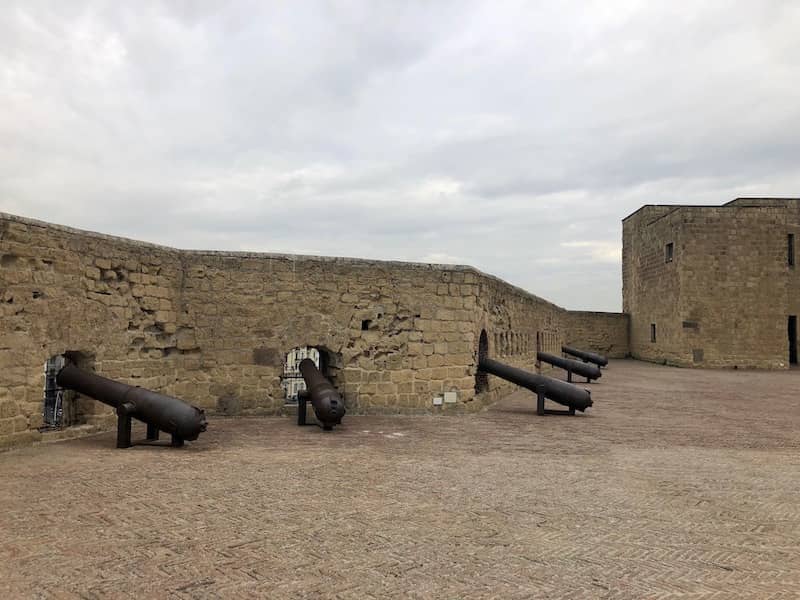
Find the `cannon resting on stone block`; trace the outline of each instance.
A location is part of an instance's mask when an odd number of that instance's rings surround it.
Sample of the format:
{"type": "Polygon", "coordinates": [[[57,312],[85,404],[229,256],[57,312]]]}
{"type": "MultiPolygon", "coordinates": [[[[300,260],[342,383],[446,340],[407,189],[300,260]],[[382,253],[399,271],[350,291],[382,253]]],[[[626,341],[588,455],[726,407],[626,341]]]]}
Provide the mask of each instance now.
{"type": "Polygon", "coordinates": [[[569,383],[513,367],[482,356],[479,361],[478,369],[530,390],[537,394],[537,411],[538,415],[553,414],[567,414],[574,415],[576,410],[582,411],[593,405],[590,392],[569,383]],[[544,408],[545,397],[566,406],[569,410],[549,410],[544,408]]]}
{"type": "Polygon", "coordinates": [[[115,408],[118,417],[117,436],[117,448],[127,448],[131,446],[131,419],[135,418],[147,425],[147,440],[158,440],[159,430],[172,435],[171,446],[182,446],[185,440],[196,440],[201,432],[206,430],[207,424],[203,410],[193,406],[179,399],[134,386],[127,385],[83,370],[69,363],[59,371],[56,381],[59,386],[76,391],[115,408]]]}
{"type": "Polygon", "coordinates": [[[537,352],[537,361],[544,362],[563,369],[567,371],[567,381],[571,383],[573,373],[585,377],[588,384],[592,379],[599,379],[602,375],[600,368],[594,364],[583,362],[554,355],[542,352],[537,352]]]}
{"type": "Polygon", "coordinates": [[[585,362],[593,363],[601,367],[607,366],[608,360],[606,357],[598,354],[573,348],[568,346],[562,346],[562,352],[566,355],[574,356],[585,362]]]}
{"type": "Polygon", "coordinates": [[[317,418],[324,430],[331,431],[334,425],[340,424],[345,412],[344,401],[331,383],[325,378],[311,359],[305,358],[299,363],[299,369],[308,389],[301,391],[298,395],[298,425],[306,425],[306,403],[310,400],[317,418]]]}

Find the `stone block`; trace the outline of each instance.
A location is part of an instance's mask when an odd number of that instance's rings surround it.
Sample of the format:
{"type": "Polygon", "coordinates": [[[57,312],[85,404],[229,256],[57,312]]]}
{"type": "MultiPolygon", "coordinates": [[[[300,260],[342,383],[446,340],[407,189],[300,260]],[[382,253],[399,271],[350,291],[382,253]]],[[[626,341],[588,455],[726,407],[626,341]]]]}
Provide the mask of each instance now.
{"type": "Polygon", "coordinates": [[[390,372],[391,377],[391,381],[397,383],[402,383],[411,382],[414,376],[413,371],[407,370],[400,370],[390,372]]]}
{"type": "Polygon", "coordinates": [[[7,400],[3,401],[0,401],[0,419],[6,419],[11,418],[17,416],[18,412],[18,408],[16,402],[12,400],[7,400]]]}
{"type": "Polygon", "coordinates": [[[446,356],[441,354],[436,354],[428,357],[427,362],[427,366],[432,367],[438,367],[444,365],[446,361],[446,356]]]}
{"type": "Polygon", "coordinates": [[[5,435],[0,434],[0,448],[11,448],[21,446],[26,446],[41,440],[42,436],[41,432],[28,430],[24,432],[5,435]]]}
{"type": "Polygon", "coordinates": [[[198,347],[196,337],[193,331],[184,330],[178,332],[175,337],[176,347],[180,350],[190,350],[198,347]]]}

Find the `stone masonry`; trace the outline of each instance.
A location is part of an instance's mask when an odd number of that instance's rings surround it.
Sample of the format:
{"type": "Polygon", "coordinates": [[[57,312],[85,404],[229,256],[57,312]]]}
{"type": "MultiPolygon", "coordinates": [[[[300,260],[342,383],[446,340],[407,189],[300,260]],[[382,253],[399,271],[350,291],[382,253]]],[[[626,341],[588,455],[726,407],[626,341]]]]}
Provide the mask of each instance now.
{"type": "Polygon", "coordinates": [[[634,357],[678,366],[789,368],[789,317],[800,315],[800,275],[789,257],[789,235],[800,243],[800,199],[758,198],[740,198],[722,206],[685,206],[647,205],[623,220],[623,311],[630,316],[630,351],[634,357]]]}
{"type": "MultiPolygon", "coordinates": [[[[185,251],[57,226],[0,213],[0,433],[0,448],[41,440],[44,364],[51,357],[65,354],[78,364],[101,375],[173,395],[213,412],[228,414],[277,414],[285,408],[281,378],[286,353],[298,346],[316,346],[326,356],[327,374],[343,394],[350,413],[473,412],[512,390],[513,386],[490,376],[487,389],[476,385],[477,341],[485,330],[490,355],[513,365],[534,369],[536,349],[558,353],[564,342],[616,356],[626,356],[628,323],[625,314],[571,312],[471,267],[287,255],[185,251]],[[432,398],[445,392],[456,392],[457,403],[433,407],[432,398]]],[[[78,409],[81,432],[112,427],[114,416],[110,407],[81,398],[78,409]]]]}

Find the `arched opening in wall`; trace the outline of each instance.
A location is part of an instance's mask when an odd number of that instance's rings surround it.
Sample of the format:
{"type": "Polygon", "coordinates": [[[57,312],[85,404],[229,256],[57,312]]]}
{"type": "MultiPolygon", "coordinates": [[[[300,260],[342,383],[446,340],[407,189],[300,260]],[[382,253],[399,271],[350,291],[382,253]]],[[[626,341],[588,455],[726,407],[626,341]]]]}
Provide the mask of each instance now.
{"type": "Polygon", "coordinates": [[[299,369],[300,362],[306,358],[311,359],[323,375],[336,387],[339,373],[342,367],[341,355],[330,350],[323,346],[299,346],[289,351],[285,359],[281,384],[284,390],[286,403],[293,404],[297,402],[297,396],[299,392],[307,388],[299,369]]]}
{"type": "Polygon", "coordinates": [[[58,373],[65,365],[72,364],[82,369],[93,370],[94,357],[78,352],[70,351],[63,354],[53,356],[47,360],[44,366],[44,373],[45,377],[42,414],[43,418],[42,431],[62,429],[68,427],[85,424],[88,416],[79,400],[79,394],[73,390],[61,388],[56,381],[58,373]]]}
{"type": "MultiPolygon", "coordinates": [[[[488,374],[478,369],[475,376],[475,389],[476,393],[481,393],[489,390],[488,381],[488,374]]],[[[489,351],[488,342],[488,338],[485,330],[482,330],[479,338],[478,353],[478,365],[483,358],[488,358],[489,351]]]]}

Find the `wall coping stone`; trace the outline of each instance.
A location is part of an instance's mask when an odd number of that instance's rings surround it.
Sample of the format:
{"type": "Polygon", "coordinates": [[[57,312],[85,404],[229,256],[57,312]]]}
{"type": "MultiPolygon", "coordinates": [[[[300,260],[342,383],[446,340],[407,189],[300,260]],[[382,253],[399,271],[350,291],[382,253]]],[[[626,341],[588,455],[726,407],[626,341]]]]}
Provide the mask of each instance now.
{"type": "Polygon", "coordinates": [[[720,205],[696,204],[645,204],[640,207],[622,219],[623,222],[644,210],[648,208],[674,208],[675,210],[686,209],[723,209],[727,210],[736,209],[771,209],[788,207],[789,203],[796,202],[800,203],[800,198],[786,197],[740,197],[720,205]]]}
{"type": "Polygon", "coordinates": [[[77,235],[115,243],[122,243],[137,248],[157,250],[180,256],[247,258],[267,258],[294,261],[305,261],[357,266],[378,266],[397,267],[435,271],[451,271],[472,273],[508,287],[512,291],[521,296],[550,306],[563,312],[573,312],[500,278],[469,265],[412,262],[407,261],[328,256],[262,252],[210,250],[184,249],[76,228],[11,214],[0,211],[0,221],[4,220],[57,231],[71,235],[77,235]]]}

